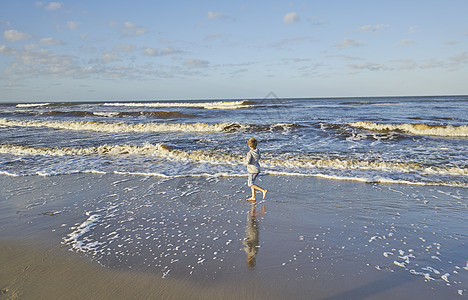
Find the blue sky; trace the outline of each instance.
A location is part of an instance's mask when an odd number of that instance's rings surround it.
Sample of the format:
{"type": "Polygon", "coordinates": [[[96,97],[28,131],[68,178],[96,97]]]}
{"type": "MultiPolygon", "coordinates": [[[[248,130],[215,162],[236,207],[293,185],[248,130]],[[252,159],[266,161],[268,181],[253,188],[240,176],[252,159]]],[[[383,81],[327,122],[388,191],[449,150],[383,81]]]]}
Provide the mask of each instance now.
{"type": "Polygon", "coordinates": [[[272,92],[279,97],[318,97],[468,94],[468,0],[420,1],[237,1],[27,1],[1,0],[0,8],[0,101],[146,100],[177,99],[225,99],[262,98],[272,92]]]}

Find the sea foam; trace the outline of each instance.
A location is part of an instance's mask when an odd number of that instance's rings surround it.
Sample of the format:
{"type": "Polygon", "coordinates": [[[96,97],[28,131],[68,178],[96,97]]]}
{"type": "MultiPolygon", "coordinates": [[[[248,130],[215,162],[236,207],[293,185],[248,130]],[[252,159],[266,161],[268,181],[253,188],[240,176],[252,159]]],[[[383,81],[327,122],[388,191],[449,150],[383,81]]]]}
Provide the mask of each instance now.
{"type": "Polygon", "coordinates": [[[392,131],[401,132],[414,135],[436,136],[443,137],[468,137],[468,126],[464,125],[459,126],[451,125],[439,125],[417,124],[382,124],[370,122],[356,122],[352,123],[348,123],[348,125],[354,127],[368,130],[373,131],[392,131]]]}
{"type": "Polygon", "coordinates": [[[178,124],[166,123],[144,123],[132,124],[119,122],[117,123],[113,123],[89,121],[88,122],[82,121],[71,122],[63,121],[20,121],[16,120],[0,119],[0,126],[37,127],[78,131],[93,131],[113,133],[123,132],[127,133],[138,132],[227,132],[237,130],[243,127],[243,125],[238,123],[222,123],[214,124],[200,123],[190,124],[182,123],[178,124]]]}
{"type": "Polygon", "coordinates": [[[120,102],[112,103],[104,103],[103,106],[114,106],[137,107],[189,107],[209,109],[226,110],[235,109],[248,108],[252,106],[250,101],[220,101],[216,102],[195,102],[191,103],[187,102],[147,102],[141,103],[137,102],[133,103],[118,103],[120,102]]]}

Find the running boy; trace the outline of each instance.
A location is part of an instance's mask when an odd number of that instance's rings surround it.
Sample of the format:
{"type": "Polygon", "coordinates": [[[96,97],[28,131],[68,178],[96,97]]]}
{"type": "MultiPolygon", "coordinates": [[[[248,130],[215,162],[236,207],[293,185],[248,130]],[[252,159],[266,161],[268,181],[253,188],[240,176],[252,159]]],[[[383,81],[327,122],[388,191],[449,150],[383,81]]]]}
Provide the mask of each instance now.
{"type": "Polygon", "coordinates": [[[255,184],[255,182],[260,172],[260,167],[259,163],[260,157],[260,152],[257,148],[257,141],[255,138],[251,138],[247,141],[248,147],[249,145],[250,150],[247,154],[245,161],[246,166],[247,164],[248,180],[248,186],[251,187],[252,196],[245,200],[250,201],[256,201],[255,190],[260,190],[263,194],[263,199],[264,199],[268,189],[264,189],[255,184]]]}

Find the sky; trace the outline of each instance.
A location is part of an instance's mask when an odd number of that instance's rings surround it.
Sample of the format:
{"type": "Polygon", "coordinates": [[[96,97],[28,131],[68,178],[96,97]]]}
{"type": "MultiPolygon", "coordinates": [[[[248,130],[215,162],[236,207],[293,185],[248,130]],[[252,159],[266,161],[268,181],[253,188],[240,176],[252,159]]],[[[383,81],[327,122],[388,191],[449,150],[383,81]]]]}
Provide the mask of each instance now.
{"type": "Polygon", "coordinates": [[[54,101],[218,99],[259,99],[272,96],[286,98],[452,95],[468,95],[468,1],[460,0],[302,1],[146,1],[94,0],[54,1],[0,0],[0,102],[54,101]]]}

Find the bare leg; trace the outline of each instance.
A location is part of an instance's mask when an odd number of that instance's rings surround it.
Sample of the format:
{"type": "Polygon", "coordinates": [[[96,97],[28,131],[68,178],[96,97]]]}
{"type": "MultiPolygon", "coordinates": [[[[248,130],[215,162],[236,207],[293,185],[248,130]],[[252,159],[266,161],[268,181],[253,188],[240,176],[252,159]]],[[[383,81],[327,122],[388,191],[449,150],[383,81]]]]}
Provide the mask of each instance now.
{"type": "Polygon", "coordinates": [[[251,186],[253,197],[255,200],[255,194],[254,196],[255,191],[253,190],[258,190],[262,192],[263,196],[263,200],[265,198],[267,191],[267,189],[264,189],[254,184],[254,185],[251,186]]]}
{"type": "Polygon", "coordinates": [[[251,187],[252,196],[249,198],[245,200],[249,201],[256,201],[255,193],[255,189],[253,184],[251,187]]]}

